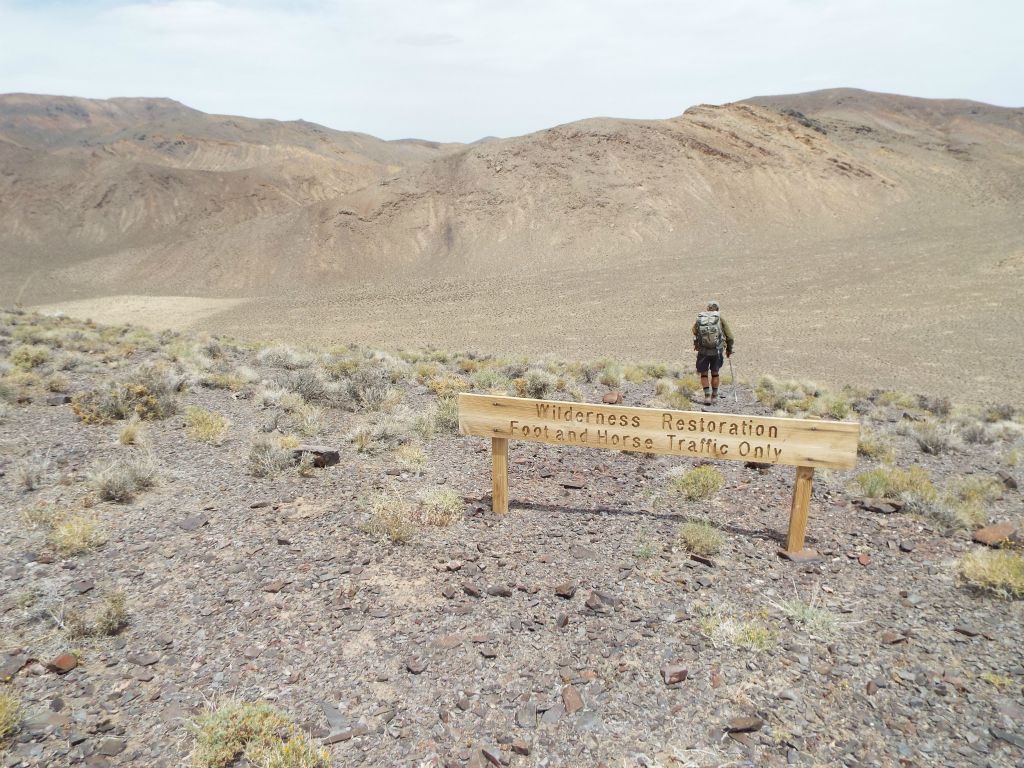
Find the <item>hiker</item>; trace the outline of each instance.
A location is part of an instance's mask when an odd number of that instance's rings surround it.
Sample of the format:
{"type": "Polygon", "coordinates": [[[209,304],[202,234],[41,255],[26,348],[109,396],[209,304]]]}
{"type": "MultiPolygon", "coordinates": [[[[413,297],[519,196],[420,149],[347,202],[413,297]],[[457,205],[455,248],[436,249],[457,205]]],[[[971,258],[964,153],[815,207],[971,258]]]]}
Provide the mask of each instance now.
{"type": "Polygon", "coordinates": [[[726,357],[731,357],[734,344],[734,338],[725,320],[721,317],[719,304],[715,299],[708,302],[706,311],[700,312],[692,328],[694,348],[697,352],[696,366],[704,393],[704,405],[711,405],[718,396],[720,379],[719,372],[724,363],[723,350],[726,357]]]}

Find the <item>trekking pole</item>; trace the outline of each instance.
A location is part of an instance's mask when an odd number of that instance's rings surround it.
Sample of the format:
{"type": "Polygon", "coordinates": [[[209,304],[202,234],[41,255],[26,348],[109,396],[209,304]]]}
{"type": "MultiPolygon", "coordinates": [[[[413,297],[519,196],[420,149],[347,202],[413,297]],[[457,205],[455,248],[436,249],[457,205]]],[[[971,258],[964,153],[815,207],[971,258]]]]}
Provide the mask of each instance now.
{"type": "Polygon", "coordinates": [[[738,403],[738,397],[736,389],[736,380],[731,359],[731,355],[727,359],[729,363],[730,371],[730,375],[732,383],[732,388],[734,396],[734,403],[738,403]]]}

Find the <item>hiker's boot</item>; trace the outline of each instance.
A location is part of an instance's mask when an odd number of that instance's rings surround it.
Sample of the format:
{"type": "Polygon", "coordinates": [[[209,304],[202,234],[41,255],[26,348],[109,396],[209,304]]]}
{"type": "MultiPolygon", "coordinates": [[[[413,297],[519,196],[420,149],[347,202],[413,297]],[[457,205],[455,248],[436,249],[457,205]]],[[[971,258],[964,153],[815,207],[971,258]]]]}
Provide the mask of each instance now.
{"type": "Polygon", "coordinates": [[[712,404],[712,392],[710,388],[704,388],[704,405],[708,405],[712,404]]]}
{"type": "Polygon", "coordinates": [[[717,400],[719,396],[718,391],[718,389],[713,389],[711,395],[711,401],[713,402],[717,400]]]}

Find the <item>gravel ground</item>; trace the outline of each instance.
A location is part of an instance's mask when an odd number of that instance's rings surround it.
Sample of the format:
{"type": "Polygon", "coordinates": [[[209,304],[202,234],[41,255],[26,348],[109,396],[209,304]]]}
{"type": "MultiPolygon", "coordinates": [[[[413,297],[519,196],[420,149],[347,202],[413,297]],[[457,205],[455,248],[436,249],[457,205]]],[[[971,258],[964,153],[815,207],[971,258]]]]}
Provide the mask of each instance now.
{"type": "MultiPolygon", "coordinates": [[[[144,425],[145,447],[119,445],[122,423],[87,425],[41,390],[6,408],[0,429],[0,676],[24,705],[23,720],[0,766],[174,766],[187,764],[193,742],[185,723],[205,708],[230,698],[271,701],[329,749],[335,766],[417,766],[1024,765],[1024,652],[1020,643],[1023,603],[971,590],[957,579],[956,560],[977,545],[968,531],[947,531],[930,517],[872,511],[852,479],[878,462],[862,458],[857,471],[817,473],[807,543],[821,554],[814,562],[792,563],[776,555],[786,527],[794,468],[718,462],[724,486],[710,500],[686,501],[668,491],[669,479],[695,460],[512,443],[511,512],[498,518],[489,507],[489,445],[445,431],[419,443],[427,457],[421,472],[402,471],[392,450],[361,454],[347,436],[372,414],[325,405],[316,442],[339,450],[339,463],[302,476],[291,468],[272,478],[252,477],[247,463],[253,435],[288,416],[261,403],[253,383],[234,391],[192,384],[176,395],[179,413],[144,425]],[[404,546],[363,532],[372,499],[383,489],[408,499],[442,486],[464,498],[464,509],[451,527],[420,526],[404,546]],[[107,542],[84,554],[63,558],[23,513],[40,505],[97,515],[107,542]],[[89,472],[119,457],[147,451],[156,459],[159,483],[129,503],[98,502],[89,487],[89,472]],[[58,622],[72,613],[90,614],[113,589],[126,594],[131,621],[115,636],[71,638],[58,622]],[[698,560],[680,546],[676,530],[688,519],[707,519],[725,535],[720,553],[698,560]],[[191,404],[216,411],[232,422],[227,438],[217,446],[188,437],[182,409],[191,404]],[[35,452],[49,461],[39,488],[26,491],[19,464],[35,452]],[[813,609],[811,627],[791,617],[794,600],[813,609]],[[61,675],[50,664],[70,651],[77,666],[61,675]],[[756,643],[729,629],[759,629],[756,643]]],[[[262,380],[281,375],[244,347],[167,335],[129,351],[114,332],[66,376],[69,392],[86,391],[190,344],[218,353],[181,359],[200,371],[250,365],[262,380]]],[[[992,444],[969,444],[936,456],[922,453],[906,428],[922,411],[862,401],[860,419],[889,440],[899,466],[922,465],[937,481],[996,472],[1019,434],[1011,419],[992,444]]],[[[422,413],[436,398],[424,384],[409,376],[396,384],[410,413],[422,413]]],[[[989,520],[1021,521],[1021,495],[1009,486],[987,508],[989,520]]],[[[32,315],[5,315],[0,360],[10,356],[32,315]]],[[[748,385],[739,387],[739,403],[722,402],[721,411],[769,414],[748,385]]],[[[624,385],[626,405],[646,405],[654,396],[654,381],[624,385]]],[[[581,382],[583,398],[598,402],[606,387],[581,382]]],[[[95,334],[92,327],[63,320],[60,333],[95,334]]]]}

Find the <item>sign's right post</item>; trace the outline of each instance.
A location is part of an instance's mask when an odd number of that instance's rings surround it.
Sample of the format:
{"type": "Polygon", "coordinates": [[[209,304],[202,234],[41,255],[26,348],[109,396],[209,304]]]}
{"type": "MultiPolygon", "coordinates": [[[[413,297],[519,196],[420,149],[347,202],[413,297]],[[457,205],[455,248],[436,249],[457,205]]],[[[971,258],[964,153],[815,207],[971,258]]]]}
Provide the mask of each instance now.
{"type": "Polygon", "coordinates": [[[793,554],[800,552],[804,549],[804,542],[813,482],[814,468],[806,466],[797,466],[789,524],[785,547],[786,553],[793,554]]]}

